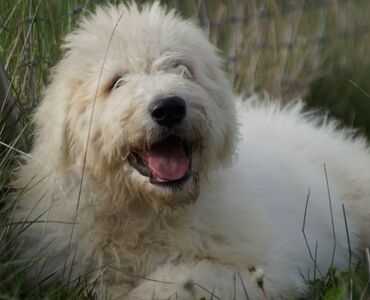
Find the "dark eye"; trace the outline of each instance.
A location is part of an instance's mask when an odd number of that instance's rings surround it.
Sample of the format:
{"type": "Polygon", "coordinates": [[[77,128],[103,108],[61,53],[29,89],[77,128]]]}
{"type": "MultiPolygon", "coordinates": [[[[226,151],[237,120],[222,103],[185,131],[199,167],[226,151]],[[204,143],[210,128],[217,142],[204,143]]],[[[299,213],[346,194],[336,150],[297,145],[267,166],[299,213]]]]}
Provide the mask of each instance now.
{"type": "Polygon", "coordinates": [[[193,72],[191,68],[192,67],[190,67],[184,63],[179,61],[175,61],[172,65],[171,70],[172,68],[173,72],[182,76],[187,79],[191,80],[193,77],[193,72]]]}
{"type": "Polygon", "coordinates": [[[107,92],[108,90],[109,92],[114,90],[125,84],[126,82],[123,76],[124,75],[119,74],[115,76],[111,79],[111,80],[107,88],[107,92]]]}

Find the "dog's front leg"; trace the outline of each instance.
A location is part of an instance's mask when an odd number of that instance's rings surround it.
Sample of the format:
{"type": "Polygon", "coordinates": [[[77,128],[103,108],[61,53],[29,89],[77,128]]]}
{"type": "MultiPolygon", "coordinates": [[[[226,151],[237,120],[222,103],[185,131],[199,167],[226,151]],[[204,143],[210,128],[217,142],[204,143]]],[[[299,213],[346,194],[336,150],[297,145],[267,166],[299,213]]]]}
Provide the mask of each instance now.
{"type": "Polygon", "coordinates": [[[205,260],[197,262],[175,264],[166,264],[161,266],[146,278],[141,279],[139,285],[129,293],[128,299],[132,300],[173,299],[185,300],[196,299],[248,299],[248,297],[252,299],[264,299],[263,292],[256,283],[254,278],[250,275],[248,270],[241,271],[224,265],[205,260]]]}

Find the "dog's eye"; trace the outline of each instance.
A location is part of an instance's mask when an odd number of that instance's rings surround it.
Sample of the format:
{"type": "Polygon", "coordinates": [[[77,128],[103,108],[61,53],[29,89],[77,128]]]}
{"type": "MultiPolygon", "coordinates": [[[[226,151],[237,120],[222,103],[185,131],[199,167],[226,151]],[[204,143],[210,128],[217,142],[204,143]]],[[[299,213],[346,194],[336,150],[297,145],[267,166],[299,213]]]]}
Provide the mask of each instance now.
{"type": "Polygon", "coordinates": [[[126,83],[126,82],[123,76],[121,75],[115,75],[117,76],[113,77],[109,84],[107,88],[108,91],[112,91],[118,88],[126,83]]]}
{"type": "Polygon", "coordinates": [[[178,62],[174,62],[171,68],[174,72],[174,73],[178,74],[187,79],[191,80],[193,77],[193,73],[191,68],[183,63],[184,62],[180,62],[176,61],[178,62]]]}

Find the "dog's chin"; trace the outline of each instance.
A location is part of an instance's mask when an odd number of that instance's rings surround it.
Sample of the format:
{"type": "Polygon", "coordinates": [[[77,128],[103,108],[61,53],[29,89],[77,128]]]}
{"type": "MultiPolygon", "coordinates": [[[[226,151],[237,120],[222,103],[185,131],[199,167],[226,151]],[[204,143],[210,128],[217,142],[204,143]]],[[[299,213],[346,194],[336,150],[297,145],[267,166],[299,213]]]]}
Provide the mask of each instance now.
{"type": "Polygon", "coordinates": [[[148,181],[155,187],[162,189],[171,189],[180,190],[191,180],[192,174],[192,160],[193,146],[185,140],[176,136],[169,136],[152,144],[151,146],[143,150],[137,150],[131,151],[128,157],[128,161],[132,168],[148,181]]]}

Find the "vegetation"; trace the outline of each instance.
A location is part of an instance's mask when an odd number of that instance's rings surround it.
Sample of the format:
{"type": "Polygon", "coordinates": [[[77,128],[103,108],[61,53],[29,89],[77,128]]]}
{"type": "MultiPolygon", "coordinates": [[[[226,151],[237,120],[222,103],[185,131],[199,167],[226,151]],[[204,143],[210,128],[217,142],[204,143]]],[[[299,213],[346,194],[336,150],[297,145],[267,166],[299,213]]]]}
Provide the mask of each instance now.
{"type": "MultiPolygon", "coordinates": [[[[210,39],[221,49],[226,61],[226,67],[237,91],[248,95],[253,92],[269,94],[284,101],[299,97],[304,98],[309,107],[324,109],[347,124],[360,129],[366,133],[370,133],[370,81],[368,77],[370,62],[370,2],[366,0],[252,0],[161,0],[165,4],[177,8],[182,15],[199,20],[200,25],[209,30],[210,39]]],[[[86,299],[94,299],[92,288],[82,279],[67,286],[60,284],[49,285],[42,282],[31,284],[26,281],[25,271],[32,262],[19,261],[16,257],[17,249],[11,234],[15,230],[23,230],[27,224],[11,224],[6,216],[11,216],[15,199],[9,198],[11,173],[14,168],[18,150],[26,151],[30,149],[32,141],[31,113],[42,97],[42,91],[48,81],[50,70],[64,53],[60,48],[63,38],[74,26],[78,20],[97,4],[107,2],[102,0],[67,0],[63,1],[43,0],[1,0],[0,5],[0,63],[0,67],[0,299],[86,299]]],[[[310,286],[305,299],[370,299],[368,271],[363,263],[354,268],[340,272],[333,268],[323,279],[310,278],[310,286]]],[[[136,0],[140,3],[149,1],[136,0]]],[[[122,1],[109,1],[113,3],[122,1]]]]}

